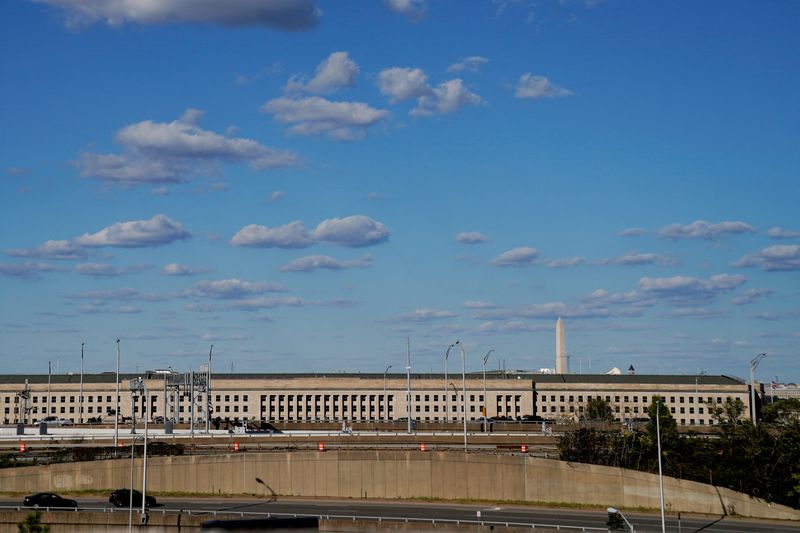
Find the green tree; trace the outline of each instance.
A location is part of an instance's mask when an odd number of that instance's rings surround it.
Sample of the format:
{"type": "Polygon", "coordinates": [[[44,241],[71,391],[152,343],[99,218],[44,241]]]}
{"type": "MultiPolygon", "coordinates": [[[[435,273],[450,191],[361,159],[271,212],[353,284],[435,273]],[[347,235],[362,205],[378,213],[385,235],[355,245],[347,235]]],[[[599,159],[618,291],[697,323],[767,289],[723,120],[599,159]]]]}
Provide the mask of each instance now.
{"type": "Polygon", "coordinates": [[[608,531],[626,531],[627,527],[621,514],[617,512],[609,512],[606,524],[608,531]]]}
{"type": "Polygon", "coordinates": [[[726,398],[725,402],[716,404],[709,404],[709,409],[712,417],[718,425],[725,426],[735,426],[741,424],[744,418],[745,408],[744,404],[741,399],[737,398],[734,399],[726,398]]]}
{"type": "Polygon", "coordinates": [[[41,525],[41,511],[36,511],[28,514],[23,520],[17,524],[18,533],[49,533],[50,529],[50,525],[41,525]]]}
{"type": "Polygon", "coordinates": [[[613,420],[613,413],[610,404],[602,398],[590,398],[586,406],[586,416],[587,420],[608,422],[613,420]]]}
{"type": "Polygon", "coordinates": [[[800,421],[800,399],[796,398],[787,398],[778,400],[764,407],[762,411],[762,418],[764,422],[774,424],[785,425],[793,421],[800,421]]]}

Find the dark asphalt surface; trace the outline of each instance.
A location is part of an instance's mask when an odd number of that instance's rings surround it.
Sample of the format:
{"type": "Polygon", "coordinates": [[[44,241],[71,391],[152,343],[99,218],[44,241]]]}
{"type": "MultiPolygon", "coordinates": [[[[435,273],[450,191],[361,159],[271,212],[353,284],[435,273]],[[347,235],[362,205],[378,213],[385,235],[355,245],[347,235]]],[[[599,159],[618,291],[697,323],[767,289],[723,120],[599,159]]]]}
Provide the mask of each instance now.
{"type": "MultiPolygon", "coordinates": [[[[604,528],[607,516],[603,510],[558,509],[510,505],[464,504],[388,501],[281,499],[273,502],[265,499],[183,498],[158,498],[160,505],[151,511],[157,513],[166,510],[181,510],[185,512],[254,513],[345,516],[422,519],[503,522],[518,524],[555,525],[579,527],[604,528]]],[[[785,533],[800,531],[800,523],[749,520],[729,517],[682,516],[679,526],[677,516],[668,516],[666,520],[666,531],[678,533],[702,532],[707,533],[785,533]]],[[[631,512],[624,512],[626,516],[638,532],[661,532],[660,515],[631,512]]],[[[80,508],[106,508],[111,507],[106,498],[77,498],[80,508]]],[[[21,505],[21,499],[0,498],[0,507],[21,505]]]]}

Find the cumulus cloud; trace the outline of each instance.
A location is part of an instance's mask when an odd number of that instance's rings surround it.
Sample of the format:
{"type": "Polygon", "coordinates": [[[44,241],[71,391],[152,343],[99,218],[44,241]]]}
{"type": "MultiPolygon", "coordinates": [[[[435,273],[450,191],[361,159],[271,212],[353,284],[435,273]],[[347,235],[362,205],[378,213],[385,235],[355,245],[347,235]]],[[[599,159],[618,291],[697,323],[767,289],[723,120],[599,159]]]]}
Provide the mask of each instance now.
{"type": "Polygon", "coordinates": [[[381,93],[389,98],[391,103],[397,103],[433,94],[433,89],[427,84],[427,76],[421,69],[417,68],[394,67],[382,70],[378,76],[378,86],[381,93]]]}
{"type": "Polygon", "coordinates": [[[488,237],[479,232],[462,232],[457,234],[455,240],[460,243],[465,244],[476,244],[490,241],[488,237]]]}
{"type": "Polygon", "coordinates": [[[712,223],[702,220],[697,220],[689,224],[684,225],[678,224],[670,224],[658,230],[657,234],[661,237],[674,240],[689,239],[693,239],[714,240],[729,235],[749,233],[755,232],[754,228],[748,224],[738,221],[725,221],[718,223],[712,223]]]}
{"type": "Polygon", "coordinates": [[[147,269],[147,265],[134,265],[122,268],[105,263],[81,263],[75,266],[75,270],[78,274],[96,277],[116,277],[134,273],[138,273],[147,269]]]}
{"type": "Polygon", "coordinates": [[[614,259],[613,263],[626,266],[654,265],[667,266],[676,264],[676,261],[672,258],[660,256],[654,253],[641,253],[633,251],[630,251],[625,254],[614,259]]]}
{"type": "Polygon", "coordinates": [[[516,88],[515,97],[523,99],[533,99],[552,98],[569,96],[573,94],[570,90],[554,85],[547,77],[535,75],[531,73],[526,73],[521,76],[516,88]]]}
{"type": "Polygon", "coordinates": [[[153,302],[162,301],[166,298],[162,296],[154,293],[143,293],[135,289],[126,287],[108,290],[89,291],[70,296],[72,298],[90,300],[96,305],[104,305],[110,301],[144,301],[153,302]]]}
{"type": "Polygon", "coordinates": [[[9,249],[5,251],[6,255],[17,257],[24,257],[39,258],[57,260],[64,260],[85,259],[88,255],[85,249],[70,241],[64,240],[49,240],[42,244],[34,248],[24,249],[9,249]]]}
{"type": "Polygon", "coordinates": [[[632,228],[627,228],[619,232],[618,235],[624,237],[630,237],[643,236],[647,234],[647,230],[643,228],[635,227],[630,227],[632,228]]]}
{"type": "MultiPolygon", "coordinates": [[[[477,319],[494,321],[499,320],[507,320],[523,318],[528,319],[556,319],[560,317],[567,318],[599,318],[609,316],[609,312],[605,309],[581,305],[570,306],[562,302],[548,302],[539,304],[531,304],[519,306],[497,306],[482,308],[472,308],[472,317],[477,319]]],[[[552,328],[552,324],[547,327],[552,328]]]]}
{"type": "Polygon", "coordinates": [[[273,292],[285,292],[286,288],[280,285],[263,282],[249,282],[234,278],[212,281],[201,281],[196,283],[189,289],[180,294],[184,296],[200,298],[223,299],[241,299],[273,292]]]}
{"type": "Polygon", "coordinates": [[[359,70],[358,64],[351,60],[347,52],[342,51],[333,53],[316,67],[315,77],[308,79],[303,75],[296,75],[291,77],[286,85],[285,90],[292,92],[328,93],[339,89],[353,87],[359,70]]]}
{"type": "Polygon", "coordinates": [[[735,305],[747,305],[757,303],[760,299],[770,297],[773,293],[773,291],[769,289],[749,289],[733,297],[731,303],[735,305]]]}
{"type": "Polygon", "coordinates": [[[311,234],[312,238],[319,242],[350,247],[363,247],[378,244],[387,241],[390,234],[389,230],[384,224],[363,215],[355,215],[347,217],[327,219],[321,222],[311,234]]]}
{"type": "Polygon", "coordinates": [[[147,120],[124,127],[116,134],[116,140],[123,150],[122,154],[101,154],[89,152],[83,153],[77,163],[81,177],[127,186],[150,184],[178,183],[188,180],[187,176],[211,170],[219,163],[247,163],[256,170],[260,170],[296,165],[299,159],[293,152],[276,150],[251,139],[224,136],[201,128],[196,124],[204,112],[189,108],[180,119],[166,123],[147,120]]]}
{"type": "Polygon", "coordinates": [[[487,58],[479,56],[469,56],[471,57],[466,57],[448,67],[447,71],[453,73],[459,73],[463,71],[472,72],[478,72],[481,68],[481,67],[489,62],[487,58]]]}
{"type": "Polygon", "coordinates": [[[401,320],[409,322],[428,322],[430,321],[456,317],[458,315],[454,312],[443,310],[429,309],[418,309],[406,314],[400,316],[401,320]]]}
{"type": "Polygon", "coordinates": [[[294,221],[285,225],[272,228],[263,225],[251,224],[243,227],[233,236],[230,242],[233,246],[241,246],[265,248],[303,248],[311,245],[313,241],[306,230],[302,221],[294,221]]]}
{"type": "Polygon", "coordinates": [[[427,0],[384,0],[384,2],[389,9],[394,12],[402,15],[415,22],[423,19],[427,11],[427,0]]]}
{"type": "Polygon", "coordinates": [[[85,234],[75,239],[76,244],[87,247],[144,247],[165,245],[175,241],[188,239],[192,236],[188,231],[184,230],[181,224],[164,215],[156,215],[148,220],[139,220],[116,223],[93,234],[85,234]]]}
{"type": "Polygon", "coordinates": [[[471,105],[476,106],[484,103],[480,96],[468,90],[461,79],[454,79],[442,83],[432,90],[432,94],[423,95],[419,98],[416,108],[411,111],[411,114],[415,116],[430,116],[440,114],[450,114],[458,111],[465,106],[471,105]]]}
{"type": "Polygon", "coordinates": [[[800,270],[800,245],[774,245],[762,249],[758,252],[747,255],[732,264],[735,267],[757,267],[767,271],[795,271],[800,270]]]}
{"type": "Polygon", "coordinates": [[[280,123],[289,124],[288,133],[299,135],[326,135],[339,140],[354,140],[363,138],[369,128],[387,120],[391,115],[389,111],[370,107],[368,104],[359,102],[334,102],[321,97],[314,96],[303,98],[295,98],[281,97],[268,101],[262,106],[261,111],[272,115],[280,123]]]}
{"type": "Polygon", "coordinates": [[[574,257],[570,258],[566,258],[550,260],[544,264],[549,268],[564,268],[578,266],[585,263],[585,259],[581,257],[574,257]]]}
{"type": "Polygon", "coordinates": [[[367,268],[373,265],[371,256],[367,255],[359,259],[348,261],[342,261],[326,255],[314,255],[299,258],[292,261],[281,267],[281,271],[292,272],[310,272],[321,269],[332,270],[339,270],[357,268],[367,268]]]}
{"type": "Polygon", "coordinates": [[[32,0],[60,9],[64,13],[66,25],[72,28],[79,28],[101,21],[115,28],[126,23],[134,24],[155,25],[179,23],[213,24],[232,27],[249,26],[264,26],[287,31],[309,30],[315,28],[319,22],[321,13],[314,0],[228,0],[221,2],[210,0],[161,0],[157,1],[141,0],[32,0]]]}
{"type": "Polygon", "coordinates": [[[492,260],[491,264],[497,267],[522,266],[527,266],[537,264],[540,253],[538,249],[529,247],[518,247],[502,253],[492,260]]]}
{"type": "Polygon", "coordinates": [[[169,263],[163,267],[162,273],[169,276],[191,276],[206,273],[210,270],[206,268],[174,263],[169,263]]]}
{"type": "Polygon", "coordinates": [[[65,268],[42,262],[26,262],[24,263],[0,263],[0,275],[12,277],[31,279],[39,279],[41,273],[60,272],[64,272],[65,268]]]}
{"type": "Polygon", "coordinates": [[[771,227],[766,233],[768,237],[775,239],[794,239],[800,237],[800,232],[795,231],[782,228],[778,227],[771,227]]]}

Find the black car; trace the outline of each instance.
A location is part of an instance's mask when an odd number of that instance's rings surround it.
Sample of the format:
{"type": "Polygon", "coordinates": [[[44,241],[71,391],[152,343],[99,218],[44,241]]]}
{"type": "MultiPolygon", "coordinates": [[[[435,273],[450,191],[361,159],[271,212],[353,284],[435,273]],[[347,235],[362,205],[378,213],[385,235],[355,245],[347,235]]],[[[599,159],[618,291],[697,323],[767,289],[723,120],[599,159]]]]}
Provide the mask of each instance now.
{"type": "MultiPolygon", "coordinates": [[[[131,490],[122,488],[124,489],[118,489],[112,492],[109,498],[110,503],[117,507],[128,507],[131,502],[131,490]]],[[[134,507],[141,507],[142,503],[142,493],[136,490],[132,490],[132,503],[134,507]]],[[[156,498],[152,496],[148,495],[145,498],[146,507],[152,507],[157,505],[156,498]]]]}
{"type": "Polygon", "coordinates": [[[77,507],[77,502],[74,500],[64,498],[56,494],[47,492],[42,492],[27,496],[23,499],[23,505],[30,507],[54,507],[77,507]]]}

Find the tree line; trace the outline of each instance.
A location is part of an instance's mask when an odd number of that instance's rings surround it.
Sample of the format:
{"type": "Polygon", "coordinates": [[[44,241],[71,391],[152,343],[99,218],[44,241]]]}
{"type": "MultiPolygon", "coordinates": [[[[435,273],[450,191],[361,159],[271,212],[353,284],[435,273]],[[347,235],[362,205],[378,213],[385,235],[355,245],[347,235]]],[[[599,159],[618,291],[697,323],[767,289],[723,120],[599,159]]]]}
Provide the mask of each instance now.
{"type": "MultiPolygon", "coordinates": [[[[624,427],[614,431],[577,427],[567,431],[559,438],[558,449],[561,460],[610,466],[658,473],[658,464],[656,419],[660,426],[663,475],[725,487],[768,501],[800,508],[800,399],[780,400],[764,408],[761,423],[755,425],[744,417],[744,403],[737,399],[709,406],[716,423],[714,433],[701,435],[696,433],[680,434],[676,422],[660,396],[654,396],[647,410],[649,421],[642,431],[626,431],[624,427]]],[[[611,406],[602,398],[593,398],[586,405],[587,420],[611,422],[613,418],[611,406]]]]}

